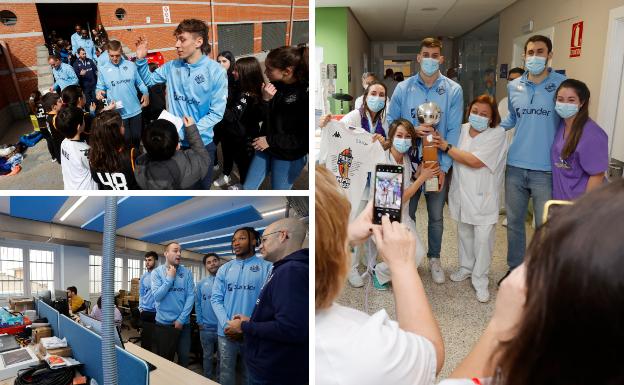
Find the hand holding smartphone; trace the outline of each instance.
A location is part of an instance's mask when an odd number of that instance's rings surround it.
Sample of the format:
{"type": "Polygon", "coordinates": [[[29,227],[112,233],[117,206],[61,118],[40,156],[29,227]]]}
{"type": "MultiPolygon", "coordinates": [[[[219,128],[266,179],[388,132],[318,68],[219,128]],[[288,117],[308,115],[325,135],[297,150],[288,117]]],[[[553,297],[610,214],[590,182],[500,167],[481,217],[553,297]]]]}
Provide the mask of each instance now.
{"type": "Polygon", "coordinates": [[[381,220],[382,216],[388,214],[391,221],[401,222],[402,199],[403,191],[403,166],[386,164],[378,164],[375,169],[374,186],[373,219],[373,224],[381,224],[381,220]]]}

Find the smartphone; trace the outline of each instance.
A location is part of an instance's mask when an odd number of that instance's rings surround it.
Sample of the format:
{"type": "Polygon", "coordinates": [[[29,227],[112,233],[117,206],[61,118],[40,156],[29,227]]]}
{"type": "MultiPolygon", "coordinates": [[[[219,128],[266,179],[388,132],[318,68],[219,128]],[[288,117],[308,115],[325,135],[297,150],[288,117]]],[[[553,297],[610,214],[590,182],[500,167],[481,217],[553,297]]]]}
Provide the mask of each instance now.
{"type": "Polygon", "coordinates": [[[386,164],[378,164],[375,169],[374,186],[373,221],[376,224],[381,224],[381,220],[382,216],[388,214],[391,221],[401,221],[402,200],[403,188],[403,166],[386,164]]]}

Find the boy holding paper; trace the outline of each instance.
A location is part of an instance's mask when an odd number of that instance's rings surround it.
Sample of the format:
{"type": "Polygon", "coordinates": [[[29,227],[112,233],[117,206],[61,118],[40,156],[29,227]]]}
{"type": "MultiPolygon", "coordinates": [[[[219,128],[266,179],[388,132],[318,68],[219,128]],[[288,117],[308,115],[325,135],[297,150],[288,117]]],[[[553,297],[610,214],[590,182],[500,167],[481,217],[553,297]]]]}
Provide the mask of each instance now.
{"type": "Polygon", "coordinates": [[[135,165],[135,175],[137,182],[142,189],[186,189],[191,188],[204,178],[213,163],[208,152],[204,146],[195,122],[193,118],[185,116],[183,120],[163,111],[160,117],[156,120],[144,131],[142,139],[146,152],[137,158],[135,165]],[[184,126],[184,135],[190,147],[184,150],[180,150],[178,130],[184,126]]]}

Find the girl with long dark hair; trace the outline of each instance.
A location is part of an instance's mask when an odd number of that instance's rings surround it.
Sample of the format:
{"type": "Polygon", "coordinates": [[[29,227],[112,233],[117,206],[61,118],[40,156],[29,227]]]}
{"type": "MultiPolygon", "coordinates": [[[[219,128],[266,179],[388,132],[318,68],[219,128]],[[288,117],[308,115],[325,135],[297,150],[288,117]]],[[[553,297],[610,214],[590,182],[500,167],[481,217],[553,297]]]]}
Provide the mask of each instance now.
{"type": "Polygon", "coordinates": [[[91,150],[89,156],[89,163],[93,180],[97,183],[100,190],[120,190],[139,189],[134,173],[134,160],[136,156],[134,147],[125,145],[124,132],[121,115],[115,111],[103,111],[93,121],[90,139],[91,150]]]}
{"type": "Polygon", "coordinates": [[[256,151],[243,189],[250,190],[258,189],[267,175],[271,173],[271,185],[274,190],[286,190],[291,189],[293,184],[301,173],[307,162],[308,145],[309,141],[308,104],[309,97],[308,88],[308,49],[304,46],[298,47],[287,46],[271,50],[265,60],[265,73],[271,83],[263,85],[263,97],[265,109],[265,118],[260,135],[254,140],[253,145],[256,151]]]}
{"type": "MultiPolygon", "coordinates": [[[[232,103],[228,105],[224,114],[223,123],[222,150],[225,159],[226,153],[233,161],[228,164],[224,162],[223,176],[228,177],[228,181],[234,163],[236,163],[240,176],[240,185],[231,186],[230,189],[239,189],[245,181],[255,152],[252,143],[254,139],[260,135],[260,123],[263,119],[262,98],[262,87],[264,80],[260,64],[255,57],[246,57],[237,60],[234,74],[238,81],[237,93],[232,103]]],[[[218,179],[214,184],[220,187],[217,183],[218,179]]]]}
{"type": "Polygon", "coordinates": [[[562,119],[551,148],[553,199],[568,200],[573,200],[604,182],[609,162],[608,151],[608,137],[602,128],[590,118],[588,109],[590,97],[590,92],[585,83],[574,79],[567,79],[561,83],[557,91],[555,110],[560,115],[562,119]]]}
{"type": "MultiPolygon", "coordinates": [[[[235,56],[229,51],[222,51],[217,58],[217,62],[226,70],[228,83],[228,95],[226,107],[226,111],[233,107],[234,102],[238,100],[239,92],[239,83],[234,75],[235,61],[235,56]]],[[[215,144],[222,143],[222,162],[223,171],[222,175],[213,182],[214,187],[223,187],[230,184],[230,173],[233,166],[233,156],[228,152],[224,151],[224,146],[222,142],[225,129],[225,122],[222,120],[214,126],[214,135],[213,140],[215,144]]],[[[214,171],[219,171],[218,156],[214,156],[214,171]]]]}

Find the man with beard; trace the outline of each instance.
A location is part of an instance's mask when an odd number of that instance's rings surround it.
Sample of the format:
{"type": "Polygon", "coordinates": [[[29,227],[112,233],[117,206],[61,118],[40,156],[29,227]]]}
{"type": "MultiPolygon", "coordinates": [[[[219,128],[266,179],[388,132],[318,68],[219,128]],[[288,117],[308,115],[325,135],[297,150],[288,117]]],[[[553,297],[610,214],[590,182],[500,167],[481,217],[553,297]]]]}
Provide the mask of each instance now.
{"type": "MultiPolygon", "coordinates": [[[[243,315],[250,316],[258,298],[261,289],[270,271],[272,264],[255,255],[255,250],[259,243],[259,234],[254,228],[248,227],[236,229],[232,238],[232,250],[236,257],[222,266],[217,273],[212,292],[211,303],[218,320],[218,341],[220,357],[220,385],[236,385],[236,361],[238,356],[244,356],[243,345],[239,338],[226,337],[224,330],[229,320],[233,319],[234,315],[243,315]]],[[[247,369],[243,368],[243,376],[247,378],[247,369]]],[[[242,383],[247,383],[244,377],[242,383]]]]}
{"type": "Polygon", "coordinates": [[[268,226],[263,234],[260,251],[266,260],[273,263],[273,268],[261,292],[251,317],[237,314],[225,330],[226,335],[244,335],[244,359],[248,372],[250,385],[271,384],[277,385],[286,384],[306,384],[308,380],[308,314],[309,250],[302,247],[307,231],[306,225],[297,218],[285,218],[277,221],[268,226]]]}
{"type": "Polygon", "coordinates": [[[203,351],[203,364],[204,376],[212,379],[212,369],[213,363],[212,359],[217,341],[217,328],[218,322],[215,314],[212,308],[211,299],[212,290],[216,274],[220,265],[220,260],[217,254],[213,253],[209,253],[203,257],[203,264],[208,275],[197,284],[195,303],[195,312],[197,316],[197,322],[199,329],[201,343],[203,351]]]}
{"type": "Polygon", "coordinates": [[[191,270],[180,264],[181,256],[181,246],[176,242],[172,242],[165,247],[164,255],[166,260],[165,264],[160,266],[153,271],[151,289],[154,297],[156,310],[156,324],[160,327],[159,331],[169,331],[164,328],[174,328],[179,332],[162,334],[155,343],[158,354],[173,361],[173,354],[177,346],[178,364],[184,367],[188,366],[191,341],[191,332],[189,318],[194,302],[194,284],[191,270]],[[171,336],[178,338],[167,338],[171,336]]]}

